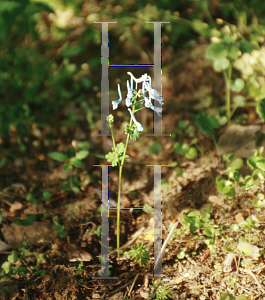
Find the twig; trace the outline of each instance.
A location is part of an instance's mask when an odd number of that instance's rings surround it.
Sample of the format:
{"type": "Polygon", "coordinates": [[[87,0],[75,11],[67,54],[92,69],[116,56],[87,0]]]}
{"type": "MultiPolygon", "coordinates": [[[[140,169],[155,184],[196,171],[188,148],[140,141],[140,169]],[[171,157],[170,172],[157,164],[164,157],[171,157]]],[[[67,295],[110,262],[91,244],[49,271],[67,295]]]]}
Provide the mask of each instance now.
{"type": "Polygon", "coordinates": [[[256,283],[260,289],[263,293],[264,295],[265,293],[265,291],[260,283],[257,278],[255,274],[251,271],[247,269],[240,268],[240,270],[251,275],[254,279],[256,283]]]}
{"type": "Polygon", "coordinates": [[[154,265],[154,269],[156,269],[157,264],[163,253],[164,252],[167,245],[170,240],[173,233],[179,222],[178,220],[173,226],[164,243],[158,256],[154,265]]]}
{"type": "Polygon", "coordinates": [[[128,296],[131,296],[131,293],[137,279],[138,279],[139,275],[139,272],[135,277],[132,284],[128,293],[128,296]]]}
{"type": "Polygon", "coordinates": [[[109,295],[104,295],[104,296],[100,298],[100,300],[107,299],[105,298],[110,299],[108,298],[114,295],[125,288],[133,282],[135,280],[132,280],[122,286],[118,288],[114,291],[108,294],[109,295]]]}

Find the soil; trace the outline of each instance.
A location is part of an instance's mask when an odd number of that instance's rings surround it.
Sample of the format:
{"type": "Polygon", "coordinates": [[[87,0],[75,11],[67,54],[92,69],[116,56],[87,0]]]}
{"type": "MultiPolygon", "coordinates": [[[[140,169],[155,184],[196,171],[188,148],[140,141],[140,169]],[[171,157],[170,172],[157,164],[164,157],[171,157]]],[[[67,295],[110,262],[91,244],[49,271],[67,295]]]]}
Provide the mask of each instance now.
{"type": "MultiPolygon", "coordinates": [[[[264,208],[257,209],[251,204],[262,187],[247,191],[238,190],[235,199],[227,199],[218,193],[215,180],[217,176],[225,172],[225,167],[218,155],[211,137],[202,134],[194,124],[194,114],[203,107],[206,112],[213,112],[213,105],[223,105],[225,92],[222,75],[213,72],[211,64],[204,59],[205,48],[203,44],[177,54],[179,58],[170,53],[163,53],[169,74],[163,75],[165,106],[163,113],[163,126],[165,133],[175,133],[170,137],[147,137],[143,134],[137,142],[129,144],[128,152],[130,157],[124,167],[122,186],[124,206],[135,208],[153,205],[153,170],[145,165],[152,164],[172,165],[162,169],[162,245],[170,232],[170,226],[178,222],[176,230],[167,246],[162,258],[162,286],[166,285],[172,294],[172,299],[199,300],[220,299],[221,293],[227,291],[233,296],[234,292],[232,281],[237,276],[235,292],[236,297],[244,294],[250,299],[265,299],[265,273],[264,254],[260,254],[256,259],[236,256],[231,258],[222,247],[230,245],[235,249],[246,234],[250,234],[251,245],[265,249],[264,228],[265,212],[264,208]],[[207,237],[203,227],[192,232],[185,226],[184,217],[194,211],[204,212],[211,205],[210,219],[214,228],[223,228],[221,234],[215,237],[213,245],[207,245],[207,237]],[[174,143],[182,139],[189,144],[195,137],[197,148],[203,147],[203,151],[192,161],[174,152],[174,143]],[[231,230],[230,226],[254,216],[258,220],[257,229],[252,229],[248,233],[242,226],[236,231],[231,230]],[[187,120],[196,128],[193,134],[179,133],[177,124],[181,120],[187,120]],[[149,152],[150,146],[157,141],[163,146],[157,154],[149,152]],[[178,258],[179,253],[185,253],[184,257],[178,258]],[[212,104],[207,106],[206,97],[212,104]],[[245,265],[238,264],[245,260],[245,265]]],[[[101,249],[100,238],[101,214],[101,200],[96,191],[101,188],[101,169],[92,165],[106,164],[106,160],[100,159],[95,154],[105,155],[111,149],[111,138],[93,136],[101,130],[98,122],[94,129],[86,130],[87,124],[79,109],[75,111],[80,122],[80,128],[68,126],[49,126],[38,128],[34,125],[24,141],[27,151],[21,154],[17,150],[17,138],[14,132],[7,145],[7,150],[17,153],[16,158],[0,169],[1,184],[0,207],[3,214],[1,240],[12,247],[1,251],[1,264],[6,261],[12,250],[21,249],[21,236],[28,240],[28,249],[32,254],[20,260],[19,265],[27,267],[26,278],[17,274],[11,277],[4,276],[5,281],[0,282],[0,299],[59,299],[149,299],[154,291],[151,282],[158,283],[158,279],[146,279],[153,276],[152,263],[142,267],[134,260],[130,260],[125,254],[117,261],[116,244],[116,212],[110,212],[110,227],[109,231],[111,276],[118,279],[92,279],[100,274],[101,267],[99,260],[101,249]],[[76,173],[81,182],[81,191],[77,193],[63,189],[61,181],[68,176],[63,171],[63,165],[49,158],[47,154],[56,151],[64,152],[71,147],[72,140],[88,140],[92,144],[89,150],[92,154],[84,161],[85,167],[76,173]],[[18,226],[16,230],[12,230],[12,221],[25,219],[27,215],[34,215],[43,228],[43,235],[39,236],[39,226],[18,226]],[[60,237],[56,231],[50,228],[54,223],[55,215],[67,234],[67,237],[60,237]],[[46,190],[53,196],[47,201],[43,201],[43,194],[46,190]],[[40,254],[43,254],[43,260],[36,264],[40,254]],[[36,135],[36,130],[40,130],[40,136],[36,135]],[[30,267],[38,265],[36,269],[30,267]]],[[[143,244],[152,260],[153,254],[153,215],[144,211],[128,210],[121,212],[121,230],[120,245],[123,251],[129,251],[133,245],[143,244]]],[[[118,181],[118,169],[109,167],[109,198],[117,199],[118,181]]],[[[148,111],[145,119],[146,133],[152,131],[152,112],[148,111]]],[[[123,141],[123,135],[118,128],[120,124],[117,121],[115,131],[121,134],[117,139],[123,141]]],[[[217,141],[227,126],[216,132],[217,141]]],[[[118,121],[122,120],[123,112],[114,116],[118,121]]],[[[251,110],[242,108],[238,113],[247,113],[251,110]]]]}

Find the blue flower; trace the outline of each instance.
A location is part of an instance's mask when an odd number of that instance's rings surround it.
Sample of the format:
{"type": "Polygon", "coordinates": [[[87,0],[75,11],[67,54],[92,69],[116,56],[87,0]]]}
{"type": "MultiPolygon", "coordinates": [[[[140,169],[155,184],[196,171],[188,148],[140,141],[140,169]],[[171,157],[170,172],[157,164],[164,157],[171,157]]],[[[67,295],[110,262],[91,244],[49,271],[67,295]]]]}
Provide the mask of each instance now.
{"type": "Polygon", "coordinates": [[[155,100],[159,101],[160,105],[162,105],[164,104],[162,100],[163,98],[159,96],[159,92],[151,88],[151,78],[149,75],[146,81],[143,81],[143,88],[142,86],[143,92],[143,96],[145,101],[145,105],[147,108],[151,108],[153,110],[161,117],[162,107],[157,106],[159,107],[153,105],[151,101],[151,98],[155,100]],[[149,93],[149,100],[145,95],[145,88],[149,93]]]}
{"type": "Polygon", "coordinates": [[[143,126],[138,122],[137,122],[133,113],[129,107],[128,109],[129,111],[133,120],[134,124],[136,125],[137,129],[139,132],[143,131],[143,126]]]}
{"type": "Polygon", "coordinates": [[[118,83],[118,88],[119,98],[120,96],[119,100],[112,101],[113,109],[113,110],[117,109],[119,103],[121,102],[122,98],[121,91],[120,90],[120,86],[118,83]]]}
{"type": "Polygon", "coordinates": [[[127,87],[128,93],[126,99],[126,106],[128,107],[132,105],[131,99],[133,96],[133,89],[132,85],[130,88],[129,83],[129,82],[127,79],[127,87]]]}

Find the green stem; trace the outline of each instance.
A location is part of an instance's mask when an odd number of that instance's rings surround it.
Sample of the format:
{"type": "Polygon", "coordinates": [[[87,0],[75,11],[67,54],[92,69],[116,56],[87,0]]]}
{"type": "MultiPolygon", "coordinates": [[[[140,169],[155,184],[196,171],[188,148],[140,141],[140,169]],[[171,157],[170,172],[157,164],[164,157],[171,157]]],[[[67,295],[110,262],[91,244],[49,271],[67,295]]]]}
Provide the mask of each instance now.
{"type": "MultiPolygon", "coordinates": [[[[236,297],[236,286],[239,270],[240,261],[241,257],[241,255],[240,253],[237,265],[237,271],[235,281],[233,285],[234,290],[234,294],[236,297]]],[[[236,262],[236,259],[235,260],[236,262]]]]}
{"type": "MultiPolygon", "coordinates": [[[[118,193],[118,197],[117,216],[117,248],[118,260],[120,257],[120,253],[119,249],[120,241],[120,207],[121,191],[121,187],[122,171],[125,159],[126,151],[127,149],[130,136],[129,132],[127,135],[126,141],[125,148],[121,161],[121,162],[119,165],[119,182],[118,193]]],[[[132,119],[131,117],[129,126],[131,129],[132,123],[132,119]]],[[[133,105],[133,114],[135,111],[135,105],[133,105]]]]}
{"type": "Polygon", "coordinates": [[[115,140],[114,137],[112,126],[110,126],[110,128],[112,139],[113,144],[115,153],[116,155],[117,160],[118,160],[118,164],[120,165],[120,163],[118,159],[118,153],[117,153],[115,140]]]}
{"type": "Polygon", "coordinates": [[[218,152],[218,146],[214,135],[212,135],[214,144],[217,152],[218,152]]]}
{"type": "Polygon", "coordinates": [[[225,71],[226,83],[226,106],[227,114],[228,124],[230,124],[231,113],[230,112],[230,104],[231,98],[230,100],[231,88],[231,79],[232,69],[232,65],[230,62],[229,67],[227,73],[225,71]]]}

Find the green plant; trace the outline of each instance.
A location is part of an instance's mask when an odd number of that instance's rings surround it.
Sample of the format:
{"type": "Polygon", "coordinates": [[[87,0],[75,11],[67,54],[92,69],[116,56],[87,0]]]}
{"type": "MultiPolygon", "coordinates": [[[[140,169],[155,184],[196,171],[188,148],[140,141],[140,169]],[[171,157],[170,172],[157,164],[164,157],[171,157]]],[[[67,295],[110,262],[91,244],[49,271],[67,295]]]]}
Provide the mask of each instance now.
{"type": "Polygon", "coordinates": [[[63,185],[63,189],[68,191],[72,191],[76,193],[80,192],[80,182],[78,173],[76,169],[77,168],[84,168],[84,165],[82,161],[83,160],[88,156],[89,156],[89,152],[86,148],[90,146],[90,142],[81,142],[79,143],[72,143],[74,147],[73,148],[69,148],[66,152],[66,154],[59,152],[53,152],[48,155],[51,158],[57,161],[62,162],[64,163],[63,168],[63,172],[68,173],[69,175],[66,179],[62,179],[59,181],[61,181],[63,185]]]}
{"type": "MultiPolygon", "coordinates": [[[[236,256],[238,256],[238,260],[236,264],[237,270],[236,276],[234,279],[231,274],[231,280],[230,280],[233,286],[234,292],[234,296],[236,293],[236,286],[239,270],[240,261],[242,256],[247,257],[254,259],[257,259],[259,255],[259,250],[257,247],[250,244],[246,242],[239,242],[235,250],[232,245],[227,245],[221,248],[224,250],[230,253],[233,253],[235,262],[236,262],[236,256]]],[[[230,298],[233,299],[235,298],[230,298]]]]}
{"type": "Polygon", "coordinates": [[[166,286],[162,286],[162,280],[159,280],[156,285],[155,281],[154,283],[153,281],[152,286],[154,290],[154,292],[150,295],[151,299],[164,300],[169,299],[167,298],[172,299],[173,292],[165,291],[169,288],[166,286]]]}
{"type": "MultiPolygon", "coordinates": [[[[127,80],[127,86],[128,92],[126,100],[126,105],[130,114],[130,121],[128,125],[125,130],[125,134],[127,135],[125,144],[123,143],[116,144],[113,133],[113,128],[114,118],[112,114],[107,117],[112,137],[113,146],[112,151],[105,155],[107,161],[111,163],[113,167],[118,165],[119,167],[118,199],[117,212],[117,247],[118,259],[120,254],[119,250],[120,236],[120,203],[121,195],[122,173],[125,159],[129,157],[126,153],[128,145],[129,139],[136,141],[140,136],[141,132],[143,131],[143,127],[135,118],[134,114],[144,108],[140,105],[145,104],[145,107],[150,108],[156,112],[159,116],[162,109],[161,105],[163,104],[161,98],[160,93],[151,88],[151,77],[145,74],[137,80],[132,73],[128,72],[127,74],[131,75],[130,84],[127,80]],[[150,100],[153,99],[159,102],[161,106],[154,106],[150,100]],[[137,90],[137,83],[142,83],[142,89],[137,90]],[[133,89],[133,80],[136,84],[136,90],[133,89]],[[146,90],[149,94],[149,99],[145,95],[146,90]],[[138,100],[141,96],[143,99],[138,100]]],[[[118,105],[122,101],[122,97],[120,89],[120,85],[118,84],[119,100],[112,101],[113,109],[117,109],[118,105]]]]}
{"type": "Polygon", "coordinates": [[[56,216],[53,217],[54,226],[55,224],[54,230],[57,231],[60,237],[64,238],[68,235],[67,234],[64,230],[64,226],[59,223],[59,218],[56,216]]]}
{"type": "Polygon", "coordinates": [[[217,144],[216,140],[214,136],[214,131],[215,129],[219,129],[221,126],[219,122],[214,116],[205,113],[201,113],[196,116],[196,125],[198,126],[202,133],[212,136],[214,144],[217,150],[217,144]]]}
{"type": "Polygon", "coordinates": [[[149,258],[149,255],[147,250],[144,246],[143,248],[143,243],[139,243],[136,247],[136,245],[131,246],[132,250],[129,251],[129,255],[131,260],[135,259],[139,266],[146,266],[148,262],[149,258]]]}
{"type": "Polygon", "coordinates": [[[0,276],[4,276],[5,275],[10,276],[8,277],[13,276],[17,274],[26,278],[28,274],[28,271],[32,272],[36,275],[43,275],[45,274],[45,270],[39,268],[39,265],[46,262],[45,255],[42,253],[34,252],[34,253],[28,250],[29,245],[25,242],[22,242],[22,246],[18,251],[16,250],[12,250],[11,254],[8,256],[7,261],[5,261],[2,265],[0,269],[0,276]],[[36,264],[35,265],[31,265],[29,266],[25,261],[25,259],[30,256],[34,256],[36,260],[36,264]]]}

